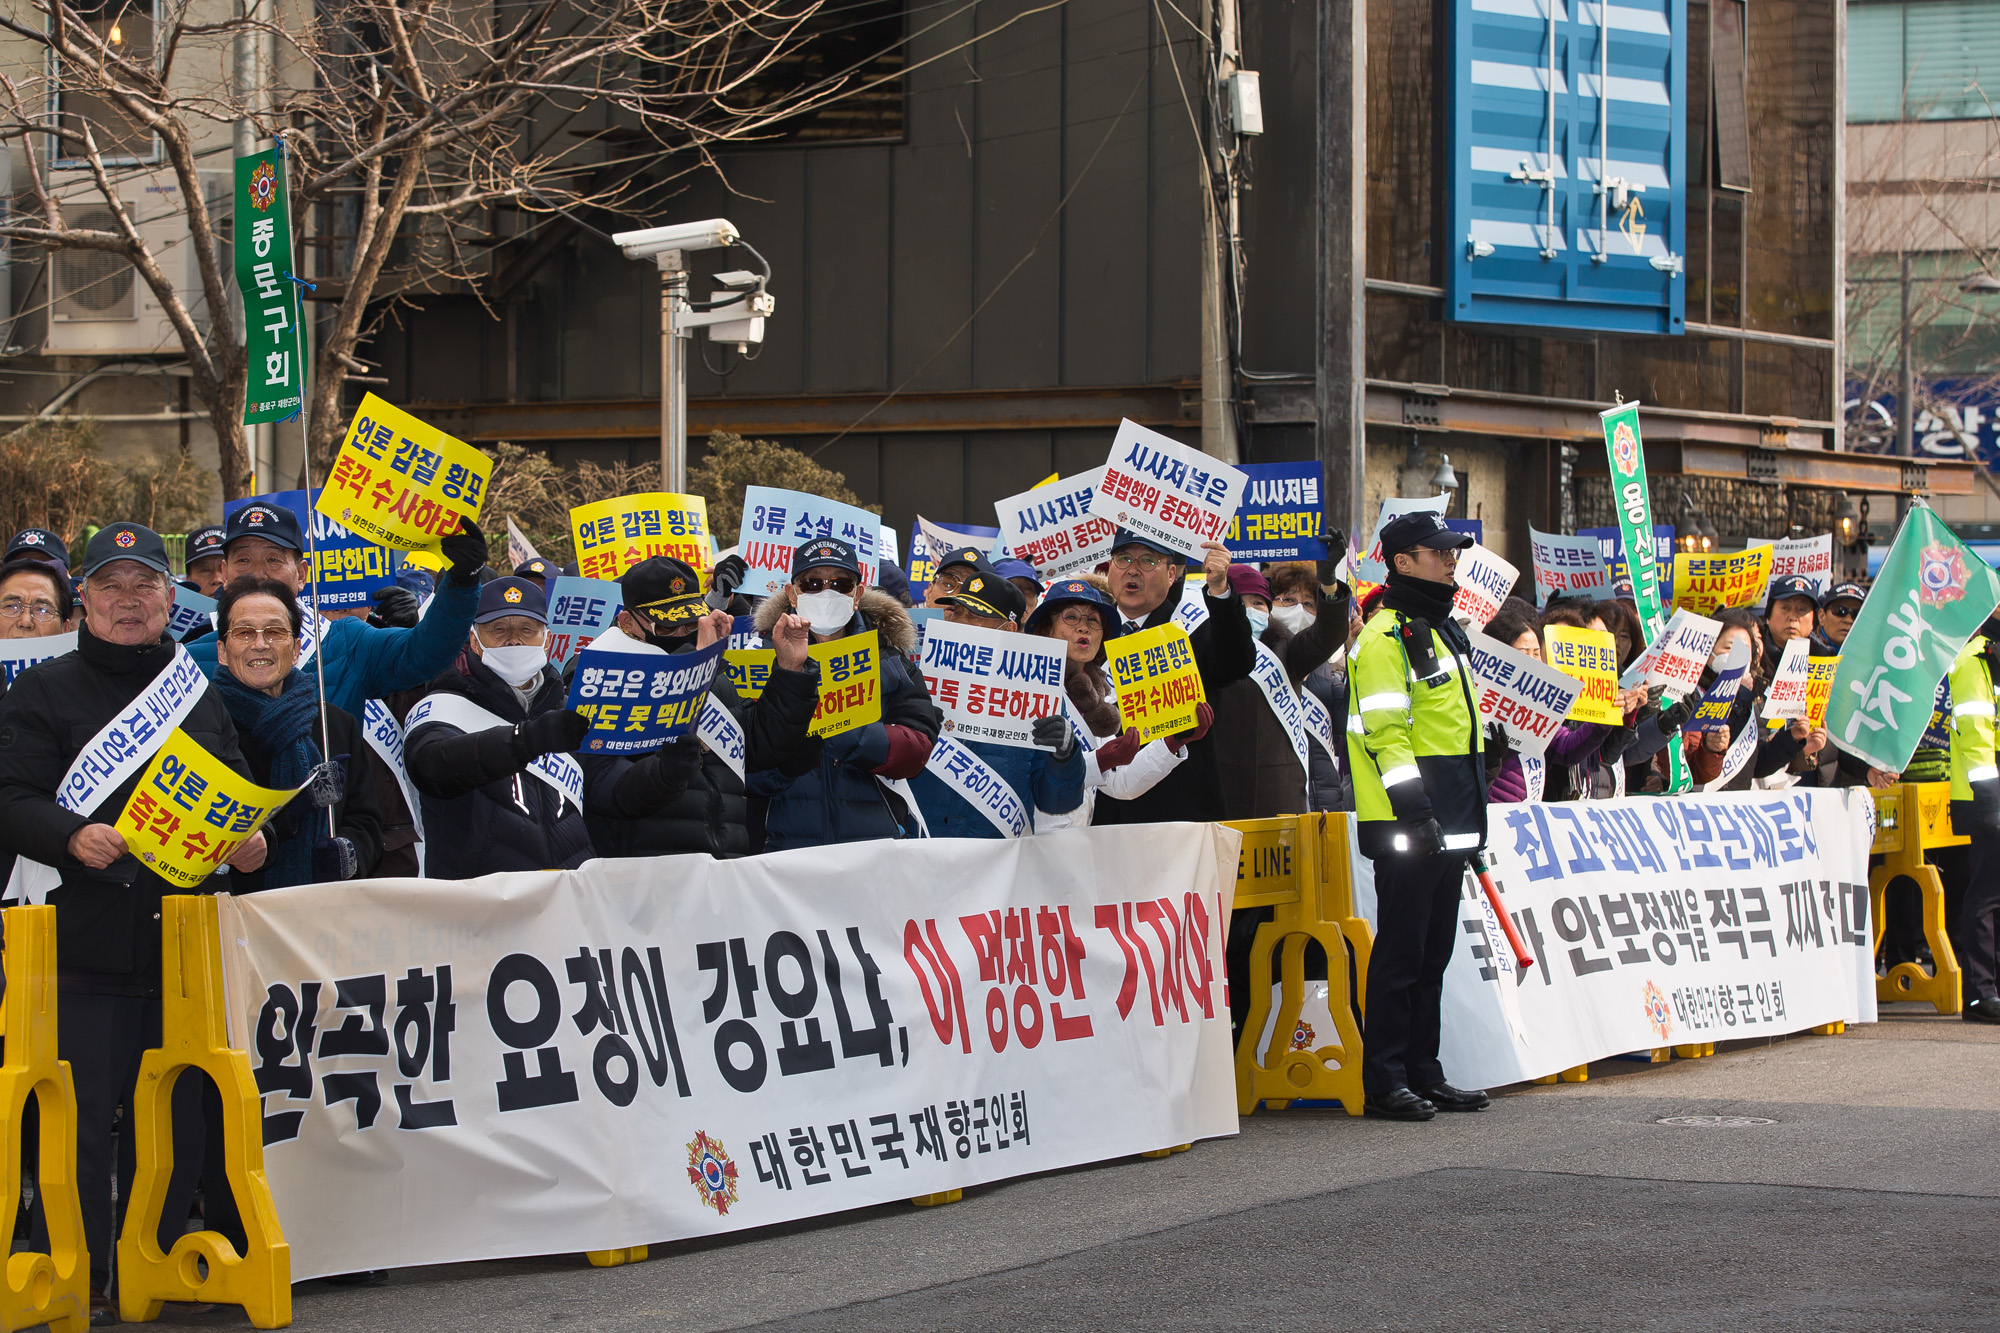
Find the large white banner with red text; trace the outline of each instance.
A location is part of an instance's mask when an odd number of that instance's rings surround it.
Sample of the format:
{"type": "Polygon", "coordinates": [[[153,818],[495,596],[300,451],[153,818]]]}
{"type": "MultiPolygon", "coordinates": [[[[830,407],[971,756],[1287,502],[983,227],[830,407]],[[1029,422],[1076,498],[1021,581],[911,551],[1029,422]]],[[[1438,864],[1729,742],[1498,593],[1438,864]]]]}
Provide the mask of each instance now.
{"type": "Polygon", "coordinates": [[[1232,1134],[1237,1128],[1223,949],[1241,835],[1217,824],[1070,829],[1029,839],[868,842],[721,861],[699,856],[591,862],[578,871],[495,875],[472,881],[373,880],[221,899],[230,1044],[248,1052],[263,1098],[266,1171],[291,1251],[293,1278],[465,1260],[620,1248],[767,1225],[1232,1134]]]}

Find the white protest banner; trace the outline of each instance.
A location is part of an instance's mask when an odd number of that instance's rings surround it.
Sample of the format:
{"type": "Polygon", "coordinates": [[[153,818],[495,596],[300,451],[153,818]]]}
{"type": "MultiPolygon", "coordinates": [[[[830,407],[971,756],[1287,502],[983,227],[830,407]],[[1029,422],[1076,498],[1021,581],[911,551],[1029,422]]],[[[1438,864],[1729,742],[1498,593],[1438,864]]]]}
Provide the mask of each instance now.
{"type": "Polygon", "coordinates": [[[1234,466],[1126,420],[1121,423],[1098,486],[1093,491],[1090,513],[1185,554],[1197,562],[1203,558],[1203,543],[1219,542],[1238,508],[1247,483],[1246,475],[1234,466]]]}
{"type": "Polygon", "coordinates": [[[1061,714],[1066,646],[1063,640],[952,623],[942,619],[929,622],[924,636],[920,666],[933,703],[944,712],[943,733],[961,741],[978,741],[1033,749],[1032,724],[1038,718],[1061,714]]]}
{"type": "Polygon", "coordinates": [[[1473,676],[1478,692],[1478,703],[1483,722],[1501,722],[1516,750],[1528,756],[1542,756],[1582,689],[1582,682],[1482,633],[1471,636],[1473,676]]]}
{"type": "Polygon", "coordinates": [[[1476,634],[1483,629],[1512,590],[1520,575],[1517,568],[1479,543],[1461,553],[1455,572],[1457,588],[1453,601],[1454,612],[1464,612],[1468,632],[1476,634]]]}
{"type": "Polygon", "coordinates": [[[1586,595],[1596,598],[1610,597],[1612,585],[1599,540],[1591,536],[1569,536],[1541,533],[1530,528],[1531,551],[1538,605],[1545,605],[1555,595],[1586,595]]]}
{"type": "Polygon", "coordinates": [[[740,591],[753,598],[775,594],[792,579],[792,555],[799,546],[814,538],[831,537],[843,540],[856,549],[863,587],[873,586],[878,575],[880,517],[863,509],[814,495],[777,488],[756,485],[745,487],[742,520],[737,549],[748,570],[740,591]]]}
{"type": "Polygon", "coordinates": [[[1804,719],[1807,715],[1807,692],[1810,646],[1806,639],[1794,639],[1786,643],[1766,693],[1765,715],[1767,719],[1804,719]]]}
{"type": "Polygon", "coordinates": [[[1811,581],[1817,593],[1823,596],[1832,584],[1832,533],[1812,537],[1779,540],[1774,543],[1764,605],[1768,606],[1769,585],[1782,577],[1799,576],[1811,581]]]}
{"type": "Polygon", "coordinates": [[[1087,571],[1108,558],[1116,524],[1090,513],[1091,500],[1105,470],[1101,467],[995,502],[1001,539],[1014,557],[1030,562],[1044,579],[1055,579],[1087,571]]]}
{"type": "Polygon", "coordinates": [[[542,558],[527,535],[520,529],[512,515],[508,515],[506,522],[507,542],[507,558],[510,568],[516,568],[529,561],[542,558]]]}
{"type": "Polygon", "coordinates": [[[78,635],[75,630],[66,633],[19,639],[0,639],[0,679],[9,686],[21,672],[34,665],[72,651],[76,648],[78,635]]]}
{"type": "Polygon", "coordinates": [[[250,1053],[263,1095],[264,1168],[291,1253],[292,1280],[380,1268],[618,1248],[739,1231],[1185,1144],[1236,1131],[1235,1077],[1223,954],[1242,835],[1214,823],[1071,829],[1015,840],[917,840],[824,846],[727,861],[701,855],[593,861],[579,871],[496,874],[472,881],[370,880],[221,899],[229,1044],[250,1053]],[[307,1033],[376,1033],[323,1054],[307,1033]],[[826,894],[827,884],[866,885],[866,893],[826,894]]]}
{"type": "Polygon", "coordinates": [[[1373,527],[1354,567],[1356,577],[1363,582],[1378,583],[1386,582],[1387,570],[1381,556],[1379,535],[1387,523],[1405,514],[1426,510],[1443,515],[1449,504],[1449,493],[1430,498],[1385,498],[1373,527]]]}
{"type": "Polygon", "coordinates": [[[881,523],[878,527],[878,551],[880,558],[901,565],[898,533],[894,527],[881,523]]]}
{"type": "Polygon", "coordinates": [[[1441,1057],[1447,1079],[1460,1086],[1495,1086],[1538,1078],[1599,1059],[1673,1045],[1782,1035],[1833,1022],[1874,1022],[1877,1003],[1867,866],[1874,825],[1867,790],[1803,790],[1494,807],[1487,857],[1502,896],[1537,963],[1517,972],[1505,946],[1489,938],[1480,903],[1461,901],[1462,924],[1444,982],[1441,1057]]]}
{"type": "Polygon", "coordinates": [[[1721,622],[1678,608],[1654,644],[1657,650],[1644,678],[1646,686],[1663,685],[1671,694],[1682,695],[1693,693],[1699,686],[1699,679],[1706,666],[1722,627],[1721,622]]]}
{"type": "Polygon", "coordinates": [[[560,669],[582,649],[610,628],[623,605],[621,587],[616,581],[559,576],[549,601],[548,624],[548,650],[550,661],[560,669]]]}

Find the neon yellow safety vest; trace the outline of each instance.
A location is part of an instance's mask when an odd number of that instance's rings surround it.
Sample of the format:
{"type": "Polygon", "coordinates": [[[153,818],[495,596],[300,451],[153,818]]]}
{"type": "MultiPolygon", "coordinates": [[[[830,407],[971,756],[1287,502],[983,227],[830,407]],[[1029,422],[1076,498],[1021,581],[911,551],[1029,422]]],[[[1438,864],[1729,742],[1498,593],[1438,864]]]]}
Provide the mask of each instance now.
{"type": "Polygon", "coordinates": [[[1399,633],[1408,616],[1384,607],[1366,623],[1349,657],[1348,745],[1361,850],[1371,858],[1408,849],[1397,838],[1426,817],[1436,818],[1444,832],[1447,851],[1468,851],[1483,848],[1486,834],[1483,734],[1476,705],[1469,657],[1460,655],[1434,626],[1430,635],[1442,677],[1426,683],[1415,678],[1399,633]]]}
{"type": "Polygon", "coordinates": [[[1983,654],[1989,639],[1978,635],[1967,643],[1955,659],[1950,673],[1951,705],[1951,799],[1956,802],[1973,800],[1972,782],[2000,778],[2000,767],[1996,767],[1995,718],[1995,697],[1992,676],[1983,654]]]}

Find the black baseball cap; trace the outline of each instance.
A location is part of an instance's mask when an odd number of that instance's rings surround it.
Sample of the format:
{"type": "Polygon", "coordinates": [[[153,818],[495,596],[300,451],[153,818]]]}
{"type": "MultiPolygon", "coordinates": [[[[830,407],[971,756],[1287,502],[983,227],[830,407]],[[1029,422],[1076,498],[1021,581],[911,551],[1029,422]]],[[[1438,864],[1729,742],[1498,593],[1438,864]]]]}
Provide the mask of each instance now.
{"type": "Polygon", "coordinates": [[[492,580],[481,588],[474,624],[482,624],[507,616],[522,615],[546,623],[547,605],[545,592],[539,582],[509,576],[492,580]]]}
{"type": "Polygon", "coordinates": [[[1475,544],[1473,536],[1450,528],[1442,516],[1432,510],[1422,510],[1398,516],[1383,527],[1380,534],[1381,550],[1384,557],[1406,552],[1417,547],[1429,547],[1442,550],[1464,550],[1475,544]]]}
{"type": "Polygon", "coordinates": [[[225,526],[224,546],[246,537],[255,537],[294,551],[303,552],[304,543],[298,518],[290,509],[282,505],[263,500],[253,500],[239,508],[230,515],[225,526]]]}
{"type": "Polygon", "coordinates": [[[22,556],[52,560],[67,567],[69,559],[66,545],[56,533],[47,529],[29,528],[16,533],[8,543],[0,559],[11,560],[22,556]]]}
{"type": "Polygon", "coordinates": [[[1185,563],[1187,558],[1184,552],[1154,539],[1126,529],[1121,528],[1116,530],[1110,551],[1114,553],[1127,546],[1138,545],[1185,563]]]}
{"type": "Polygon", "coordinates": [[[118,561],[132,561],[162,573],[171,572],[164,540],[151,529],[135,523],[119,522],[101,529],[88,543],[80,573],[86,579],[105,566],[118,561]]]}
{"type": "Polygon", "coordinates": [[[987,569],[975,573],[960,591],[941,600],[946,605],[956,604],[978,615],[1002,619],[1018,625],[1026,612],[1026,595],[1007,578],[987,569]]]}
{"type": "Polygon", "coordinates": [[[792,577],[795,581],[806,571],[813,568],[831,567],[846,570],[860,579],[861,569],[857,552],[852,545],[841,539],[826,537],[808,541],[795,549],[792,564],[792,577]]]}
{"type": "Polygon", "coordinates": [[[1845,582],[1833,585],[1820,601],[1818,605],[1823,609],[1840,600],[1852,600],[1858,604],[1866,601],[1867,589],[1864,585],[1854,582],[1845,582]]]}
{"type": "Polygon", "coordinates": [[[625,609],[655,630],[668,630],[690,624],[708,612],[702,579],[690,565],[676,558],[655,555],[629,568],[617,581],[621,589],[625,609]]]}
{"type": "Polygon", "coordinates": [[[953,565],[966,565],[978,572],[993,572],[994,568],[987,553],[975,546],[967,545],[949,550],[937,562],[935,569],[941,571],[953,565]]]}
{"type": "Polygon", "coordinates": [[[186,563],[191,566],[195,561],[224,555],[225,529],[222,525],[206,525],[196,529],[188,535],[185,550],[186,563]]]}
{"type": "Polygon", "coordinates": [[[1820,597],[1812,580],[1800,575],[1787,575],[1773,580],[1769,588],[1768,605],[1774,606],[1780,601],[1788,598],[1799,597],[1805,598],[1816,607],[1820,605],[1820,597]]]}

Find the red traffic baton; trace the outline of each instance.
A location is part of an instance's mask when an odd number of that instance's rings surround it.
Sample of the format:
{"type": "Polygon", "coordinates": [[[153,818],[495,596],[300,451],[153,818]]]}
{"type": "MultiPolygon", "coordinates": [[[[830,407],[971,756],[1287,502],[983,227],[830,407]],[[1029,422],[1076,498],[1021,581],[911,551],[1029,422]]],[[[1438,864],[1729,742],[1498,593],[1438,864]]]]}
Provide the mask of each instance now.
{"type": "Polygon", "coordinates": [[[1511,918],[1481,854],[1473,853],[1471,865],[1508,941],[1520,967],[1524,969],[1534,966],[1535,962],[1511,918]]]}

